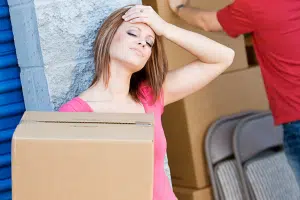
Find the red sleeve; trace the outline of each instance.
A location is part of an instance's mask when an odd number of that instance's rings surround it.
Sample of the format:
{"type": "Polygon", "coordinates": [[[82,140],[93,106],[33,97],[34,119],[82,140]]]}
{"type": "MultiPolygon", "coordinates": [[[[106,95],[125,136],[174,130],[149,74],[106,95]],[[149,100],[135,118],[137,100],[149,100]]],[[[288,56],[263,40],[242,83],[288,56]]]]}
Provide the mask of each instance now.
{"type": "Polygon", "coordinates": [[[250,2],[255,0],[235,0],[233,3],[218,11],[217,14],[217,18],[223,29],[229,36],[233,37],[237,37],[242,34],[253,32],[254,28],[253,22],[253,18],[252,13],[254,13],[254,8],[250,4],[250,2]]]}

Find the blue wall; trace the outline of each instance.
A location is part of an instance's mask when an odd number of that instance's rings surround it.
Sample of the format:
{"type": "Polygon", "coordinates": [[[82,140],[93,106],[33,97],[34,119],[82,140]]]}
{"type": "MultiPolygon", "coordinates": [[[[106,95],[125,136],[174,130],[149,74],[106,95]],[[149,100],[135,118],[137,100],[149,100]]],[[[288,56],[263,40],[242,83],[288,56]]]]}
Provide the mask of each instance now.
{"type": "Polygon", "coordinates": [[[20,78],[20,70],[17,61],[16,54],[11,25],[9,12],[9,8],[6,0],[0,0],[0,200],[7,200],[11,199],[11,140],[13,132],[20,120],[23,113],[24,113],[25,109],[22,92],[20,78]]]}

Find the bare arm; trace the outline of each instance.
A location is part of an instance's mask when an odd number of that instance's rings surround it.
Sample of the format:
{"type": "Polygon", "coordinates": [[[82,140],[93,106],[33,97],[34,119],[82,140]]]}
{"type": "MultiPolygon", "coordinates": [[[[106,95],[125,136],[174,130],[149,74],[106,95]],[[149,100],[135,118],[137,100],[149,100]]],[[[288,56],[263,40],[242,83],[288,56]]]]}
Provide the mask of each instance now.
{"type": "Polygon", "coordinates": [[[207,11],[202,9],[196,8],[189,6],[189,0],[168,0],[169,4],[171,10],[183,20],[189,24],[202,29],[206,31],[222,31],[222,27],[219,22],[217,18],[217,12],[215,11],[207,11]]]}
{"type": "Polygon", "coordinates": [[[206,31],[214,32],[223,30],[217,18],[217,12],[215,11],[207,11],[196,8],[185,6],[181,8],[175,13],[182,19],[188,23],[192,25],[200,28],[206,31]]]}
{"type": "Polygon", "coordinates": [[[164,29],[163,36],[185,49],[197,57],[198,59],[195,61],[182,67],[168,72],[165,82],[163,86],[164,92],[165,106],[171,103],[181,99],[195,92],[203,87],[218,76],[230,66],[233,60],[234,56],[234,51],[231,49],[204,36],[175,26],[171,24],[167,24],[164,29]]]}

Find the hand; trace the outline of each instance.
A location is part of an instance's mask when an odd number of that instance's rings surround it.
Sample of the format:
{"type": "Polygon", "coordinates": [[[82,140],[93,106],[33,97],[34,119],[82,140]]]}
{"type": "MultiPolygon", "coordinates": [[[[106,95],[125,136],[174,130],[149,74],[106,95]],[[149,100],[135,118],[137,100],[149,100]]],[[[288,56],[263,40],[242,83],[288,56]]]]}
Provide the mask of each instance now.
{"type": "Polygon", "coordinates": [[[123,19],[131,23],[144,23],[151,27],[156,34],[160,36],[163,35],[165,27],[166,27],[167,23],[167,22],[162,19],[153,9],[151,6],[136,5],[127,11],[124,16],[122,16],[123,19]]]}
{"type": "Polygon", "coordinates": [[[170,8],[171,8],[171,10],[177,14],[177,6],[181,5],[182,4],[187,5],[189,1],[190,0],[168,0],[170,8]]]}

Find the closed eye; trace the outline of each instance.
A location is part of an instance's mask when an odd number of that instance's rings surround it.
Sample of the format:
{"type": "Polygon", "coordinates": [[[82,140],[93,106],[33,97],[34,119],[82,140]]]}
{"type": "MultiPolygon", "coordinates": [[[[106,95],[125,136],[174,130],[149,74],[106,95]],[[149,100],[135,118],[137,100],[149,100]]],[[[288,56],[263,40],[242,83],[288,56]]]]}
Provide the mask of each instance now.
{"type": "MultiPolygon", "coordinates": [[[[130,32],[127,32],[128,35],[135,37],[136,37],[138,36],[130,32]]],[[[151,42],[146,42],[147,45],[151,48],[152,48],[153,44],[149,43],[151,42]]]]}
{"type": "Polygon", "coordinates": [[[147,45],[150,47],[154,46],[148,42],[147,41],[147,45]]]}
{"type": "Polygon", "coordinates": [[[132,33],[128,32],[128,35],[136,37],[138,36],[132,33]]]}

